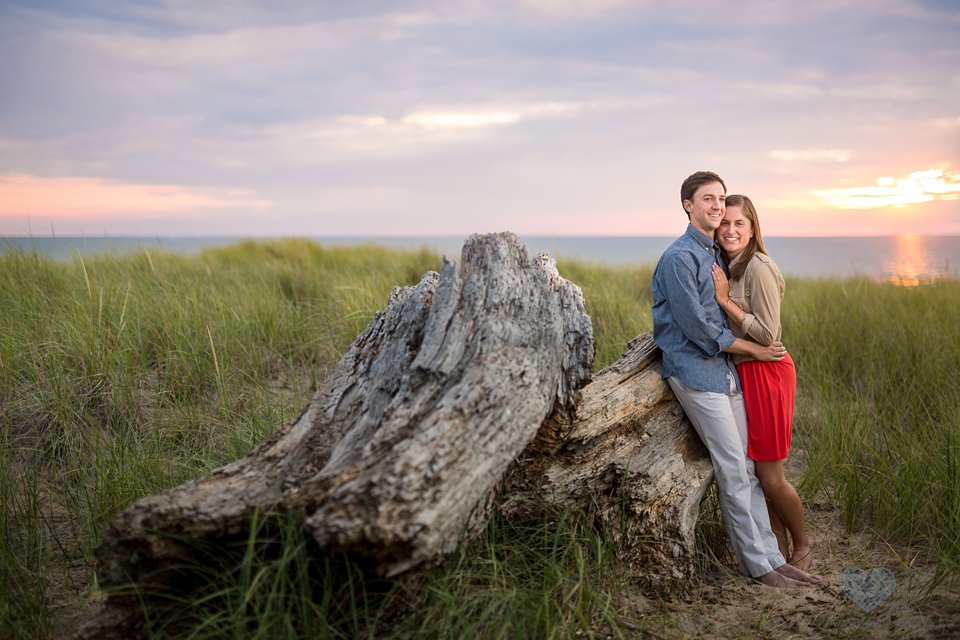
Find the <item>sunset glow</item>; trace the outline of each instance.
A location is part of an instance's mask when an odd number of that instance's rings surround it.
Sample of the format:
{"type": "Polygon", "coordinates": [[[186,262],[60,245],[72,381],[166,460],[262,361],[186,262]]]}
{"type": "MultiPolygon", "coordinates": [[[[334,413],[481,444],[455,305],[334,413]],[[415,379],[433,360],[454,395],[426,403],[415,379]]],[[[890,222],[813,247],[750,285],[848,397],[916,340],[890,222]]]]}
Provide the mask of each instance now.
{"type": "Polygon", "coordinates": [[[886,207],[897,207],[940,200],[960,200],[960,173],[947,173],[941,169],[931,169],[910,173],[906,178],[878,177],[875,186],[825,190],[815,192],[825,205],[837,209],[872,209],[886,207]]]}
{"type": "Polygon", "coordinates": [[[837,162],[847,162],[850,158],[851,153],[849,150],[835,149],[802,149],[800,150],[775,150],[770,152],[770,157],[775,160],[786,162],[803,161],[814,161],[821,160],[837,162]]]}
{"type": "Polygon", "coordinates": [[[67,219],[88,217],[105,218],[157,214],[189,216],[201,210],[246,207],[261,209],[269,206],[269,202],[255,197],[248,191],[237,189],[219,189],[199,190],[173,185],[126,184],[94,178],[42,178],[25,175],[0,176],[0,218],[43,217],[67,219]]]}
{"type": "Polygon", "coordinates": [[[507,230],[530,235],[672,236],[688,224],[676,197],[681,181],[696,170],[715,170],[733,192],[750,195],[769,235],[960,235],[960,38],[960,5],[920,0],[724,4],[721,29],[705,29],[705,18],[718,9],[704,0],[665,3],[618,0],[523,0],[519,2],[285,2],[284,10],[249,0],[234,0],[226,12],[217,4],[146,0],[129,4],[10,1],[0,4],[0,77],[4,91],[0,120],[0,237],[50,228],[51,233],[164,234],[271,236],[457,236],[507,230]]]}
{"type": "Polygon", "coordinates": [[[493,112],[458,113],[454,112],[440,113],[414,113],[404,117],[403,122],[431,129],[454,128],[476,128],[488,126],[511,124],[518,122],[520,118],[519,114],[503,111],[491,111],[493,112]]]}
{"type": "Polygon", "coordinates": [[[931,260],[922,237],[915,235],[908,234],[896,237],[896,248],[886,266],[887,275],[886,280],[895,285],[907,287],[915,287],[930,281],[930,274],[939,272],[943,269],[942,265],[931,264],[931,260]]]}

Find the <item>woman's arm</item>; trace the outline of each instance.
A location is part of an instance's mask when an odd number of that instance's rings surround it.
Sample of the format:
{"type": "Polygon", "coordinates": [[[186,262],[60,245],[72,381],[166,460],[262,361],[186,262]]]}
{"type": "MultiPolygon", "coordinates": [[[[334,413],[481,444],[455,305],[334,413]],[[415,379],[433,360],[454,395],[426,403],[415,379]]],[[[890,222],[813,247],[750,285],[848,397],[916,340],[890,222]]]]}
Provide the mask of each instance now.
{"type": "Polygon", "coordinates": [[[769,345],[773,343],[780,325],[780,304],[781,298],[780,281],[774,268],[769,263],[761,263],[755,268],[748,268],[744,275],[746,289],[750,290],[752,313],[747,313],[729,297],[729,283],[721,268],[717,264],[713,267],[717,301],[731,319],[739,324],[744,333],[760,344],[769,345]]]}
{"type": "Polygon", "coordinates": [[[739,325],[743,322],[747,314],[730,298],[729,291],[730,289],[729,282],[722,268],[715,263],[712,267],[715,290],[715,298],[721,308],[731,320],[736,322],[739,325]]]}
{"type": "MultiPolygon", "coordinates": [[[[780,361],[784,359],[786,351],[781,342],[771,340],[765,344],[737,338],[731,346],[724,350],[730,353],[746,355],[756,360],[763,361],[780,361]]],[[[729,298],[729,282],[724,272],[717,264],[713,265],[714,282],[716,291],[715,296],[718,303],[727,315],[740,324],[745,323],[748,314],[729,298]]]]}

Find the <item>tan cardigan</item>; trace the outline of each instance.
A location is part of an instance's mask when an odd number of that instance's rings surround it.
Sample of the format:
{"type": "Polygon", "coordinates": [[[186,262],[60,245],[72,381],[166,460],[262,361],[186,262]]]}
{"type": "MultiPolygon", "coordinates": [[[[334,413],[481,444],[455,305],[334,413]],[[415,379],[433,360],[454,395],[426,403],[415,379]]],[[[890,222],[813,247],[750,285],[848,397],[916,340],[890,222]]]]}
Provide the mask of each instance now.
{"type": "MultiPolygon", "coordinates": [[[[734,318],[730,317],[731,330],[737,338],[748,339],[766,346],[782,339],[782,328],[780,318],[780,309],[785,287],[784,279],[776,263],[768,255],[757,252],[751,259],[740,279],[730,282],[730,298],[747,314],[739,325],[734,318]]],[[[751,359],[748,355],[734,354],[734,362],[738,363],[751,359]]],[[[735,258],[729,266],[735,265],[739,259],[735,258]]]]}

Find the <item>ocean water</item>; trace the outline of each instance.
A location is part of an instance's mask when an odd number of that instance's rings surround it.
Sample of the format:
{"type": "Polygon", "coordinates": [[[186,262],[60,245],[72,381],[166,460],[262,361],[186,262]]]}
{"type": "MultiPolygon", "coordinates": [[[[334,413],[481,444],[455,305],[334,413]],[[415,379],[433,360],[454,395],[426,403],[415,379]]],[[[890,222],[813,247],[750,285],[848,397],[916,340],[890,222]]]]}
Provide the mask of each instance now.
{"type": "MultiPolygon", "coordinates": [[[[960,236],[933,236],[905,235],[878,237],[780,237],[764,238],[768,251],[785,275],[803,277],[841,277],[857,275],[912,286],[946,277],[960,279],[960,236]]],[[[57,259],[72,260],[78,255],[89,256],[97,254],[152,250],[194,254],[205,248],[228,245],[244,239],[232,237],[0,237],[0,253],[15,248],[47,254],[57,259]]],[[[655,263],[664,249],[673,241],[673,237],[565,237],[521,236],[532,255],[543,251],[559,260],[570,259],[617,266],[655,263]]],[[[327,238],[309,238],[324,246],[358,246],[369,244],[401,249],[428,248],[457,259],[464,241],[463,237],[349,237],[327,238]]]]}

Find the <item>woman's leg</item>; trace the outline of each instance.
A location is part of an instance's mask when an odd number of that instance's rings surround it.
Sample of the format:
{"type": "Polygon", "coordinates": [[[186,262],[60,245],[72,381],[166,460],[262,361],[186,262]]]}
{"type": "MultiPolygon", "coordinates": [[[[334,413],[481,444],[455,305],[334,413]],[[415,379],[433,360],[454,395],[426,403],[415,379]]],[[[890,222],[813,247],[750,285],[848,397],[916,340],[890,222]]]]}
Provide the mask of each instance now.
{"type": "Polygon", "coordinates": [[[756,474],[761,484],[771,512],[771,525],[774,512],[791,536],[793,543],[793,552],[788,562],[804,570],[808,568],[812,560],[810,544],[805,530],[803,506],[795,488],[785,479],[782,461],[755,461],[756,474]]]}
{"type": "Polygon", "coordinates": [[[777,511],[774,505],[769,498],[765,498],[768,511],[771,528],[776,537],[779,549],[784,558],[790,559],[789,546],[789,542],[786,528],[777,511]]]}

